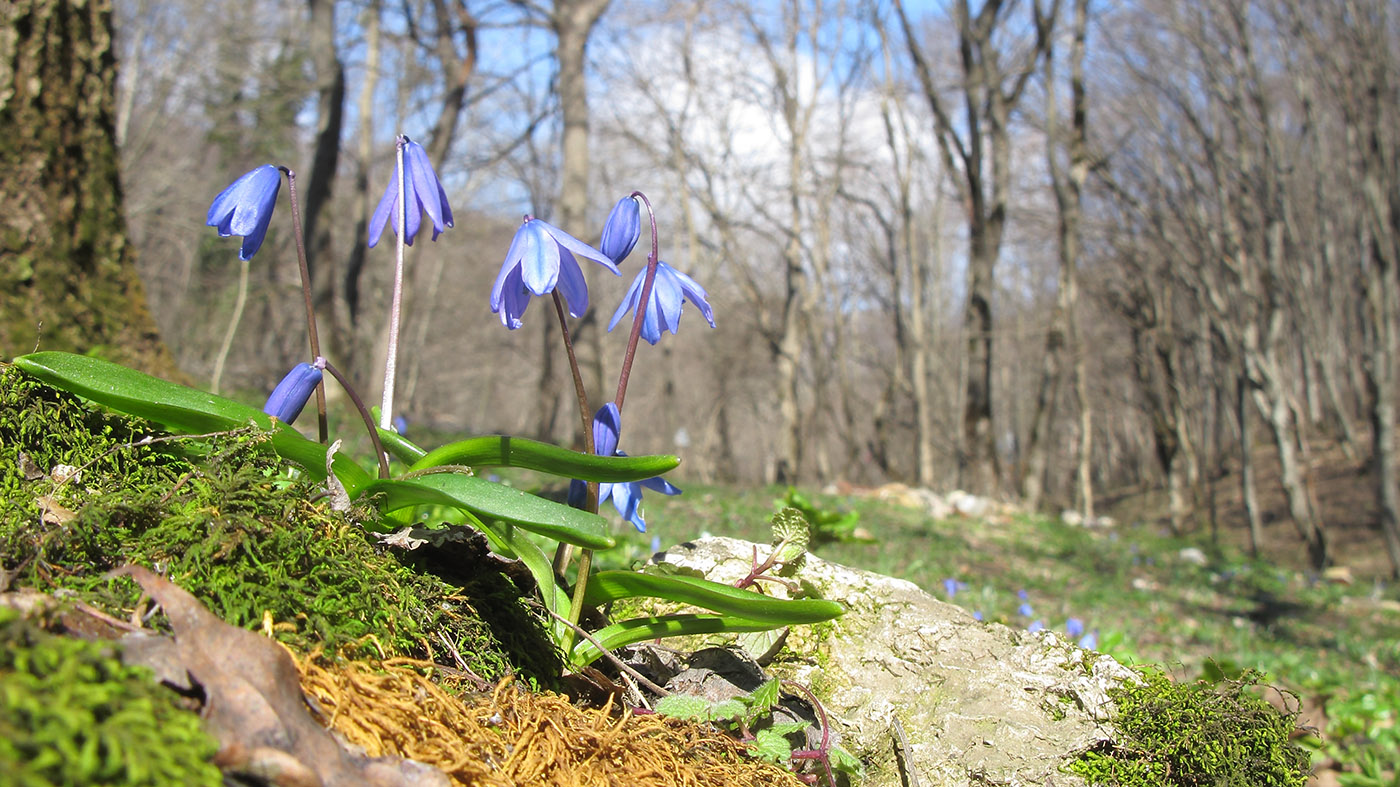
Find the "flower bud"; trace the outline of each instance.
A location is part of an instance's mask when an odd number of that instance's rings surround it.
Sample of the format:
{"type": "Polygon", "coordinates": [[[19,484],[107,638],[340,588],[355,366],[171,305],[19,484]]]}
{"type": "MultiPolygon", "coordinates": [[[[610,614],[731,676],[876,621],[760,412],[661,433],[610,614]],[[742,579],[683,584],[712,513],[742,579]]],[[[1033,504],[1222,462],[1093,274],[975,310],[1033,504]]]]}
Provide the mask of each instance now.
{"type": "Polygon", "coordinates": [[[323,378],[323,371],[311,363],[300,363],[283,378],[269,397],[262,411],[288,424],[293,423],[323,378]]]}
{"type": "Polygon", "coordinates": [[[601,236],[599,249],[615,263],[620,263],[633,249],[640,237],[640,207],[637,198],[629,196],[620,200],[612,209],[606,220],[601,236]]]}

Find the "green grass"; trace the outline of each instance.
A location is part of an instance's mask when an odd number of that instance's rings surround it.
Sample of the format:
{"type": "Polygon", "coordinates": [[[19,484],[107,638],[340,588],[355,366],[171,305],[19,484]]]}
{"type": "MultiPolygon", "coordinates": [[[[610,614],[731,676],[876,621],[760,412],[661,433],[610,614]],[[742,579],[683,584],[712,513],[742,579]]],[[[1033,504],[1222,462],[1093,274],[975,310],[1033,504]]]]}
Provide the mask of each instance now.
{"type": "MultiPolygon", "coordinates": [[[[1329,756],[1341,761],[1343,787],[1394,787],[1400,783],[1400,605],[1398,589],[1379,585],[1350,587],[1312,582],[1301,574],[1254,562],[1198,539],[1168,537],[1150,526],[1122,526],[1105,532],[1072,527],[1055,518],[1020,514],[986,521],[956,518],[933,522],[921,511],[875,500],[809,494],[819,509],[856,512],[877,543],[828,543],[813,549],[823,559],[907,579],[945,600],[944,579],[952,578],[967,585],[950,600],[991,620],[1022,629],[1035,620],[1061,632],[1071,616],[1098,632],[1098,648],[1127,663],[1159,665],[1179,679],[1236,675],[1257,669],[1267,682],[1293,691],[1309,702],[1299,720],[1302,725],[1326,724],[1321,737],[1305,740],[1318,762],[1329,756]],[[1197,546],[1209,557],[1205,567],[1180,559],[1180,551],[1197,546]],[[1022,589],[1033,615],[1020,615],[1022,589]],[[1310,709],[1318,705],[1325,710],[1325,723],[1310,709]]],[[[674,498],[647,497],[648,534],[625,533],[617,550],[600,558],[622,564],[648,552],[653,534],[666,546],[706,533],[762,541],[769,537],[768,520],[786,489],[711,487],[684,483],[685,495],[674,498]]]]}

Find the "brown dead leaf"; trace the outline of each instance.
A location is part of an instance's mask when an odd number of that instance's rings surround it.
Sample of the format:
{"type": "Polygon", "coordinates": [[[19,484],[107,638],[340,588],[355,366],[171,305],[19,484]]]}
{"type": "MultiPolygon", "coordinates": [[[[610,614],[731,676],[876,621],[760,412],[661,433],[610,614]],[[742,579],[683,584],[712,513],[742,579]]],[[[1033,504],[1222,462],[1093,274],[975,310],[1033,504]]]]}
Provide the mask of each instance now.
{"type": "Polygon", "coordinates": [[[282,787],[361,785],[376,787],[446,787],[448,781],[440,771],[400,758],[373,759],[350,754],[312,718],[304,702],[297,667],[289,654],[273,641],[223,622],[183,589],[143,567],[128,565],[111,572],[113,576],[129,576],[164,609],[175,635],[161,653],[148,641],[144,651],[169,671],[172,657],[204,691],[206,723],[222,745],[216,761],[228,771],[255,776],[282,787]]]}
{"type": "Polygon", "coordinates": [[[35,501],[40,508],[42,521],[47,524],[64,525],[71,521],[76,517],[75,513],[61,504],[51,496],[45,495],[36,496],[35,501]]]}

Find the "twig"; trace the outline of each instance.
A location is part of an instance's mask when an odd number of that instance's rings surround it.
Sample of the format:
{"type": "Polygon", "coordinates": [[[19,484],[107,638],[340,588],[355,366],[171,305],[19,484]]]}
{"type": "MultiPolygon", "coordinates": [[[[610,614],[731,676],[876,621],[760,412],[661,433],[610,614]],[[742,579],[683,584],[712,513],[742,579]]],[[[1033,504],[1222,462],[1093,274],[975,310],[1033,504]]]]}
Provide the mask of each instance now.
{"type": "Polygon", "coordinates": [[[672,692],[658,685],[627,664],[622,661],[601,644],[596,638],[576,624],[559,615],[546,607],[541,607],[554,619],[565,624],[576,633],[599,649],[600,653],[621,670],[636,680],[649,690],[661,696],[669,696],[672,692]]]}
{"type": "Polygon", "coordinates": [[[917,773],[911,764],[911,752],[909,743],[901,723],[897,716],[891,716],[891,727],[895,737],[894,750],[901,776],[903,787],[920,787],[920,782],[917,773]]]}

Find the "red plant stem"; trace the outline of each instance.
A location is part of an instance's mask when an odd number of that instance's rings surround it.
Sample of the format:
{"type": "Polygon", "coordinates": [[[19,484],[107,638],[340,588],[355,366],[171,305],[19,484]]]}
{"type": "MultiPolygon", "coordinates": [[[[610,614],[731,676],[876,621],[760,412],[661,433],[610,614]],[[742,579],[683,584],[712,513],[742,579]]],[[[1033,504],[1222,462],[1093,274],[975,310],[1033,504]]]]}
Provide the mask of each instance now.
{"type": "MultiPolygon", "coordinates": [[[[314,310],[311,280],[304,239],[294,171],[286,167],[278,167],[288,180],[294,236],[298,257],[307,321],[309,340],[313,358],[320,358],[321,354],[314,310]]],[[[322,444],[328,441],[328,426],[324,380],[317,385],[316,392],[319,437],[322,444]]]]}
{"type": "Polygon", "coordinates": [[[621,414],[632,366],[655,277],[659,258],[659,245],[656,218],[651,204],[643,192],[635,191],[630,196],[640,199],[647,209],[649,215],[651,230],[651,251],[647,263],[647,269],[638,304],[634,313],[634,318],[619,379],[615,403],[621,414]]]}

